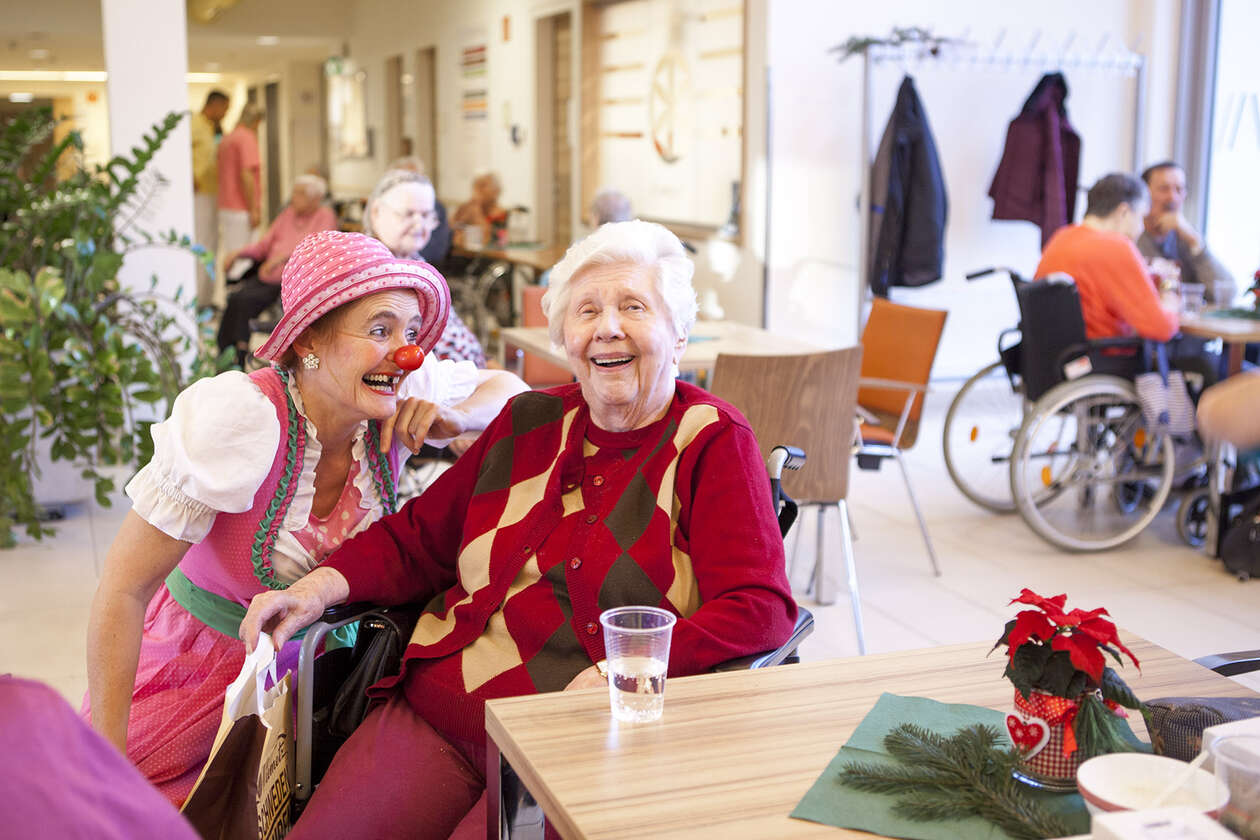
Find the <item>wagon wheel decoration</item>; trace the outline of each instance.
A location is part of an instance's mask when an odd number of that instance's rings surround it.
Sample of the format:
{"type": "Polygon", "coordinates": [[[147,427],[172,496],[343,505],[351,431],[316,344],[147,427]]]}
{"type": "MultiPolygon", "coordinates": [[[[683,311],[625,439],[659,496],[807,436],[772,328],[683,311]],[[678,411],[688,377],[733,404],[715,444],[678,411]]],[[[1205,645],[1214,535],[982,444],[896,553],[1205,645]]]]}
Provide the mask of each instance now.
{"type": "Polygon", "coordinates": [[[667,163],[676,163],[684,154],[683,147],[687,138],[685,109],[690,82],[690,74],[682,55],[672,50],[662,57],[654,69],[649,100],[649,116],[653,145],[659,156],[667,163]]]}

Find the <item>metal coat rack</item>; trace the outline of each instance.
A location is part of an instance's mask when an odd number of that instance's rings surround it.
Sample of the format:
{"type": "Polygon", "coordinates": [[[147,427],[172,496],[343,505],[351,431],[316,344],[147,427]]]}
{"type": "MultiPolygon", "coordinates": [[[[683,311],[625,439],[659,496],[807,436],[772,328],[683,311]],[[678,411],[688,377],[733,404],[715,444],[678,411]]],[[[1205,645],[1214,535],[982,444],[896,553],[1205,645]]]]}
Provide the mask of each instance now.
{"type": "Polygon", "coordinates": [[[870,190],[873,68],[878,64],[898,62],[908,75],[911,66],[933,65],[940,68],[991,69],[997,73],[1037,69],[1045,72],[1078,69],[1099,70],[1134,78],[1136,86],[1132,164],[1134,172],[1140,167],[1142,139],[1144,135],[1146,61],[1142,54],[1126,48],[1112,49],[1110,34],[1104,34],[1095,48],[1086,52],[1072,52],[1078,36],[1074,30],[1057,49],[1050,47],[1038,50],[1043,38],[1042,30],[1037,30],[1024,50],[1003,49],[1007,31],[1002,29],[992,45],[984,49],[967,41],[968,29],[957,38],[932,38],[895,44],[871,43],[863,46],[840,48],[842,61],[850,55],[860,54],[863,60],[860,158],[859,169],[860,176],[857,335],[861,335],[868,291],[870,203],[870,190]]]}

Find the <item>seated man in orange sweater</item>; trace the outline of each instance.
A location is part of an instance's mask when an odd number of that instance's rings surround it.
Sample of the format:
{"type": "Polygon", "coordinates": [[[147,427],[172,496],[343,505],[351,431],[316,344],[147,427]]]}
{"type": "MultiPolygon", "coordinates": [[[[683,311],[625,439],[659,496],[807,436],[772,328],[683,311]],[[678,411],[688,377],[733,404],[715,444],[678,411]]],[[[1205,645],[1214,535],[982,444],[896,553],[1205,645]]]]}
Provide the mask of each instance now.
{"type": "Polygon", "coordinates": [[[1161,342],[1170,340],[1179,330],[1178,305],[1174,295],[1163,301],[1134,242],[1144,229],[1143,220],[1150,204],[1146,186],[1137,177],[1115,172],[1102,178],[1089,189],[1084,219],[1081,223],[1060,228],[1045,246],[1035,277],[1041,278],[1055,272],[1064,272],[1074,279],[1078,288],[1087,336],[1093,338],[1137,336],[1161,342]]]}

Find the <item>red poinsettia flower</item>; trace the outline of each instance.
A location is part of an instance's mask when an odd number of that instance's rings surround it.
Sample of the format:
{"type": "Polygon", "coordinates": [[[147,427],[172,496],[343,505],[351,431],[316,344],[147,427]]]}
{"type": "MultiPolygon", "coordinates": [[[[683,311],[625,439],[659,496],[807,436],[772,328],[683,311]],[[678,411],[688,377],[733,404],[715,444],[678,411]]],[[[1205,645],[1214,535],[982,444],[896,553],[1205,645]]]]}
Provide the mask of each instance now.
{"type": "Polygon", "coordinates": [[[1009,604],[1020,603],[1032,605],[1037,607],[1047,614],[1055,623],[1061,623],[1064,616],[1063,609],[1067,599],[1066,592],[1050,598],[1041,596],[1029,589],[1023,587],[1019,596],[1011,600],[1009,604]]]}
{"type": "Polygon", "coordinates": [[[1051,643],[1052,649],[1068,651],[1073,667],[1085,672],[1096,683],[1101,683],[1105,660],[1097,641],[1086,634],[1060,634],[1055,636],[1051,643]]]}
{"type": "Polygon", "coordinates": [[[1017,614],[1015,625],[1008,636],[1008,657],[1013,658],[1017,649],[1031,638],[1035,638],[1043,642],[1050,640],[1055,632],[1056,627],[1044,613],[1034,610],[1023,610],[1017,614]]]}

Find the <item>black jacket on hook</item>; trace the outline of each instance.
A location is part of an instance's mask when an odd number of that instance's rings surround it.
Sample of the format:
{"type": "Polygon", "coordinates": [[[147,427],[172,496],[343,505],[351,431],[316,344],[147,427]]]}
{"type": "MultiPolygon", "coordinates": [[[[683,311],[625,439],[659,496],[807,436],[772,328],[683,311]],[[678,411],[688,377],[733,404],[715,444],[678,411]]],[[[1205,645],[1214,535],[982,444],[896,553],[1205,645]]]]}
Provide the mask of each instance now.
{"type": "Polygon", "coordinates": [[[1062,73],[1044,74],[1024,104],[1019,115],[1009,124],[1004,151],[989,192],[994,204],[992,219],[998,220],[1027,220],[1040,226],[1043,248],[1055,231],[1074,221],[1081,141],[1068,120],[1065,103],[1069,91],[1062,73]]]}
{"type": "Polygon", "coordinates": [[[901,82],[894,110],[881,140],[871,171],[871,213],[869,237],[870,259],[868,281],[875,295],[886,297],[891,286],[922,286],[940,279],[942,271],[944,239],[948,205],[941,167],[926,115],[911,77],[907,75],[901,82]]]}

